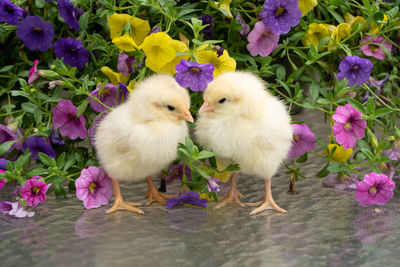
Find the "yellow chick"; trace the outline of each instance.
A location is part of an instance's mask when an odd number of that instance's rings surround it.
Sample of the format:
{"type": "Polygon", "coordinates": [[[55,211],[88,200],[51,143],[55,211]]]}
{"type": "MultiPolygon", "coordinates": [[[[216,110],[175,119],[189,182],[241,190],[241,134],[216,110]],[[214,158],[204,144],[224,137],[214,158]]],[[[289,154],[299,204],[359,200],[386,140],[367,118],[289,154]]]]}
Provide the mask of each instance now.
{"type": "MultiPolygon", "coordinates": [[[[199,118],[196,124],[196,134],[198,142],[205,148],[214,152],[220,161],[226,165],[230,162],[239,164],[241,171],[246,174],[259,176],[264,179],[265,187],[265,200],[255,203],[248,203],[248,206],[260,206],[249,214],[255,214],[267,209],[271,208],[279,212],[287,212],[274,202],[271,191],[271,179],[278,169],[281,163],[285,158],[291,146],[292,140],[292,129],[288,112],[283,103],[266,91],[263,81],[253,74],[245,72],[227,72],[216,77],[208,86],[203,96],[204,102],[199,111],[199,118]]],[[[231,185],[228,193],[215,208],[219,208],[233,201],[243,207],[246,206],[238,200],[243,196],[236,189],[236,179],[238,172],[231,174],[231,185]]]]}
{"type": "Polygon", "coordinates": [[[105,213],[111,213],[117,210],[127,210],[143,214],[142,210],[133,207],[141,203],[124,202],[122,198],[119,181],[136,181],[146,177],[148,185],[147,195],[149,204],[156,200],[163,204],[168,196],[159,192],[154,186],[150,177],[168,166],[177,156],[176,150],[179,142],[184,143],[184,139],[188,134],[188,128],[185,121],[194,122],[189,110],[190,100],[188,92],[177,84],[173,77],[169,75],[155,75],[137,84],[136,88],[125,102],[114,109],[102,120],[97,129],[95,138],[98,157],[101,164],[104,169],[112,179],[115,197],[113,206],[105,213]]]}

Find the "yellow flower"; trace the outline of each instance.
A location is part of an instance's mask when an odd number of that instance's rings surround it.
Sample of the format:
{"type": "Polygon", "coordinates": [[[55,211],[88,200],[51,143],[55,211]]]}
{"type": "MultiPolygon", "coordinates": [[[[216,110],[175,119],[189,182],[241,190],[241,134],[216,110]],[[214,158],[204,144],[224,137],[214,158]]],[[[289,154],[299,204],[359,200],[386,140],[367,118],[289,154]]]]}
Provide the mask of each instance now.
{"type": "Polygon", "coordinates": [[[176,53],[175,49],[173,45],[173,39],[164,32],[157,32],[159,33],[154,33],[146,37],[141,46],[146,55],[146,66],[155,72],[159,72],[166,64],[172,61],[176,57],[176,53]]]}
{"type": "Polygon", "coordinates": [[[327,49],[330,51],[338,49],[337,48],[336,44],[340,43],[341,40],[346,38],[346,37],[350,36],[350,25],[347,23],[341,23],[334,28],[331,34],[331,39],[333,39],[329,42],[329,46],[331,46],[327,49]]]}
{"type": "Polygon", "coordinates": [[[318,1],[316,0],[298,0],[299,5],[298,7],[301,11],[302,12],[302,16],[304,16],[310,12],[314,7],[318,5],[318,1]]]}
{"type": "MultiPolygon", "coordinates": [[[[231,163],[231,161],[229,160],[218,158],[216,158],[217,169],[220,171],[226,169],[231,163]]],[[[229,181],[230,176],[230,172],[223,172],[221,173],[216,173],[213,175],[221,181],[221,182],[226,183],[229,181]]]]}
{"type": "Polygon", "coordinates": [[[209,193],[201,193],[200,196],[201,199],[207,199],[209,201],[214,201],[214,198],[213,197],[209,197],[208,194],[209,193]]]}
{"type": "Polygon", "coordinates": [[[200,47],[199,47],[195,54],[197,59],[198,59],[199,63],[211,63],[215,68],[214,73],[213,71],[214,77],[215,77],[224,72],[231,71],[235,71],[236,67],[236,63],[235,59],[231,58],[227,50],[224,50],[222,55],[218,57],[217,52],[214,50],[206,50],[207,46],[208,45],[204,45],[200,47]]]}
{"type": "Polygon", "coordinates": [[[332,159],[337,162],[343,163],[347,161],[348,158],[352,155],[353,151],[351,148],[347,149],[345,149],[341,144],[340,146],[336,144],[330,144],[328,145],[329,153],[325,150],[324,149],[324,154],[326,155],[330,154],[332,150],[336,147],[336,149],[332,156],[332,159]]]}
{"type": "MultiPolygon", "coordinates": [[[[187,60],[190,58],[190,54],[188,54],[186,55],[176,56],[173,60],[169,62],[164,66],[161,68],[160,68],[158,72],[164,73],[168,73],[172,75],[176,75],[175,66],[179,64],[182,58],[183,59],[187,60]]],[[[177,52],[178,53],[188,52],[189,50],[188,46],[183,42],[176,40],[172,40],[172,46],[175,50],[175,56],[177,52]]]]}
{"type": "MultiPolygon", "coordinates": [[[[221,3],[220,8],[225,12],[223,12],[225,16],[229,18],[233,18],[233,16],[230,10],[230,5],[232,1],[233,0],[223,0],[221,3]]],[[[214,3],[218,5],[218,2],[216,2],[214,3]]]]}
{"type": "MultiPolygon", "coordinates": [[[[370,24],[369,33],[373,33],[371,34],[377,35],[379,32],[379,28],[380,30],[383,26],[383,23],[382,25],[381,23],[379,27],[375,21],[374,21],[370,24]]],[[[384,14],[384,17],[383,21],[386,22],[388,21],[388,18],[386,14],[384,14]]]]}
{"type": "Polygon", "coordinates": [[[132,92],[135,88],[134,89],[135,83],[133,80],[131,80],[128,85],[127,88],[129,92],[132,92]]]}
{"type": "Polygon", "coordinates": [[[135,51],[137,47],[137,46],[132,37],[129,36],[131,35],[127,34],[127,33],[122,36],[112,39],[112,42],[120,49],[127,52],[135,51]]]}
{"type": "Polygon", "coordinates": [[[129,79],[129,76],[124,76],[123,74],[112,71],[109,67],[105,66],[101,68],[101,70],[108,78],[111,83],[119,86],[119,82],[126,84],[129,79]]]}
{"type": "Polygon", "coordinates": [[[344,16],[346,23],[350,24],[351,30],[356,23],[360,24],[364,24],[366,21],[363,17],[359,16],[354,17],[354,16],[349,13],[345,13],[344,16]]]}
{"type": "Polygon", "coordinates": [[[304,36],[302,40],[303,44],[305,45],[309,45],[311,44],[317,47],[322,39],[326,37],[329,37],[331,34],[327,26],[324,24],[311,23],[308,30],[304,36]]]}
{"type": "Polygon", "coordinates": [[[145,38],[149,33],[151,29],[148,21],[144,20],[125,14],[118,14],[116,13],[109,17],[107,19],[110,29],[110,34],[111,40],[122,35],[122,31],[125,25],[129,22],[130,24],[130,31],[131,31],[130,35],[133,39],[136,45],[141,45],[145,38]]]}

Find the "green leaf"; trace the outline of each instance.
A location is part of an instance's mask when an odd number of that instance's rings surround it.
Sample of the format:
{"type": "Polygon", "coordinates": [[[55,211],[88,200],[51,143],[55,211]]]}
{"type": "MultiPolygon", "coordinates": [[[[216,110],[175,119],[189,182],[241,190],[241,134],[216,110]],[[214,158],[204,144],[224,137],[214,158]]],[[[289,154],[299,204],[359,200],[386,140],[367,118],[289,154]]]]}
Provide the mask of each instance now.
{"type": "Polygon", "coordinates": [[[81,30],[85,30],[87,27],[89,19],[90,13],[88,12],[86,12],[80,16],[79,20],[79,24],[81,28],[81,30]]]}
{"type": "Polygon", "coordinates": [[[52,164],[51,165],[51,161],[50,157],[47,154],[40,152],[39,151],[38,155],[41,162],[46,166],[51,166],[52,164]]]}
{"type": "Polygon", "coordinates": [[[65,179],[64,177],[57,175],[53,175],[55,176],[52,176],[48,178],[45,179],[45,181],[47,184],[52,183],[60,183],[64,181],[65,179]]]}
{"type": "Polygon", "coordinates": [[[375,113],[375,102],[371,97],[369,98],[368,98],[366,106],[368,114],[371,115],[375,113]]]}
{"type": "Polygon", "coordinates": [[[191,141],[190,137],[186,137],[185,140],[186,149],[189,153],[190,155],[193,154],[193,150],[194,144],[192,140],[191,141]]]}
{"type": "Polygon", "coordinates": [[[286,72],[286,70],[284,66],[280,65],[278,65],[278,67],[276,69],[276,76],[278,80],[283,80],[281,81],[285,80],[286,72]]]}
{"type": "Polygon", "coordinates": [[[310,94],[312,99],[312,103],[315,103],[318,98],[319,94],[319,87],[320,87],[318,83],[313,82],[310,86],[310,94]]]}
{"type": "Polygon", "coordinates": [[[74,157],[72,156],[70,156],[68,160],[65,164],[63,168],[64,171],[67,171],[75,162],[76,161],[74,157]]]}
{"type": "Polygon", "coordinates": [[[35,6],[38,8],[44,8],[45,6],[45,0],[36,0],[35,2],[35,6]]]}
{"type": "Polygon", "coordinates": [[[76,116],[78,117],[84,113],[86,111],[89,101],[86,101],[86,100],[82,102],[78,107],[77,115],[76,116]]]}
{"type": "Polygon", "coordinates": [[[377,110],[376,111],[374,115],[377,117],[380,117],[387,114],[392,112],[393,110],[389,108],[381,108],[377,110]]]}
{"type": "Polygon", "coordinates": [[[329,167],[329,163],[327,164],[318,172],[316,176],[319,178],[323,178],[327,176],[329,174],[328,167],[329,167]]]}
{"type": "Polygon", "coordinates": [[[54,188],[55,194],[57,198],[64,198],[66,197],[66,193],[65,190],[61,184],[57,183],[55,185],[54,183],[54,188]]]}
{"type": "Polygon", "coordinates": [[[34,176],[42,176],[46,174],[48,174],[48,170],[43,168],[39,168],[41,167],[37,168],[36,168],[32,170],[27,173],[26,174],[26,175],[31,177],[34,176]]]}
{"type": "Polygon", "coordinates": [[[203,159],[213,157],[215,154],[213,152],[204,150],[200,152],[197,157],[199,159],[203,159]]]}
{"type": "Polygon", "coordinates": [[[327,170],[330,172],[339,173],[337,172],[342,172],[347,170],[347,167],[344,165],[340,163],[336,162],[333,163],[327,167],[327,170]]]}
{"type": "Polygon", "coordinates": [[[5,66],[0,69],[0,74],[2,72],[6,72],[12,69],[13,69],[14,66],[12,65],[9,65],[5,66]]]}
{"type": "Polygon", "coordinates": [[[352,106],[363,114],[366,114],[364,106],[358,101],[352,98],[348,98],[347,100],[350,104],[352,106]]]}
{"type": "Polygon", "coordinates": [[[21,106],[23,110],[29,113],[34,114],[37,109],[39,109],[35,104],[28,102],[24,102],[26,103],[22,103],[21,106]]]}
{"type": "Polygon", "coordinates": [[[0,146],[0,156],[4,155],[5,153],[9,151],[12,145],[18,141],[9,141],[2,143],[0,146]]]}
{"type": "Polygon", "coordinates": [[[38,125],[42,122],[42,111],[40,109],[36,109],[34,112],[34,118],[37,126],[38,125]]]}
{"type": "Polygon", "coordinates": [[[69,181],[68,186],[68,190],[71,192],[75,192],[76,191],[75,182],[73,181],[69,181]]]}
{"type": "Polygon", "coordinates": [[[345,22],[342,16],[338,13],[332,9],[330,8],[328,8],[328,12],[336,19],[339,24],[342,23],[344,23],[345,22]]]}
{"type": "Polygon", "coordinates": [[[303,155],[296,159],[298,160],[295,160],[299,163],[305,163],[307,161],[308,157],[308,153],[304,153],[304,155],[303,155]]]}

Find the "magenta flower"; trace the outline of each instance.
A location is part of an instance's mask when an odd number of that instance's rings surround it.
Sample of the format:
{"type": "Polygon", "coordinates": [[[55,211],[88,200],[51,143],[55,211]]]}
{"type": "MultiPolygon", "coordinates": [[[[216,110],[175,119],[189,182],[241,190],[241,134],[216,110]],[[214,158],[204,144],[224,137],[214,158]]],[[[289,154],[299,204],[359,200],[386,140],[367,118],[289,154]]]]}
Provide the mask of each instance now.
{"type": "Polygon", "coordinates": [[[79,137],[82,139],[86,138],[87,132],[85,126],[85,119],[83,115],[76,117],[78,109],[74,106],[70,100],[60,100],[58,105],[53,108],[53,117],[52,121],[54,125],[60,129],[60,133],[64,136],[68,136],[73,140],[79,137]]]}
{"type": "MultiPolygon", "coordinates": [[[[1,179],[0,182],[0,189],[2,189],[5,183],[5,179],[1,179]]],[[[4,173],[4,170],[0,169],[0,173],[4,173]]]]}
{"type": "Polygon", "coordinates": [[[28,79],[28,83],[29,85],[33,83],[34,81],[40,77],[40,71],[37,70],[37,65],[39,61],[37,60],[35,60],[32,67],[29,72],[28,79]]]}
{"type": "Polygon", "coordinates": [[[302,156],[305,153],[310,151],[314,149],[316,139],[314,134],[309,128],[306,124],[292,124],[293,130],[293,138],[291,150],[289,152],[287,157],[290,158],[294,158],[302,156]]]}
{"type": "Polygon", "coordinates": [[[48,189],[49,185],[46,185],[46,183],[40,180],[37,180],[43,178],[40,176],[35,176],[30,179],[26,181],[24,185],[20,188],[20,194],[23,199],[26,200],[28,205],[31,206],[35,206],[46,201],[46,193],[48,189]]]}
{"type": "MultiPolygon", "coordinates": [[[[0,125],[0,144],[10,141],[18,140],[18,138],[16,134],[6,126],[1,124],[0,125]]],[[[17,142],[13,144],[9,150],[9,151],[2,155],[0,157],[3,158],[7,157],[7,156],[11,151],[15,149],[19,150],[22,148],[22,144],[21,142],[17,142]]]]}
{"type": "Polygon", "coordinates": [[[336,140],[338,144],[343,145],[345,149],[352,148],[356,145],[356,140],[362,139],[365,135],[365,130],[367,125],[366,121],[361,120],[362,113],[358,111],[349,104],[344,105],[346,106],[340,106],[336,108],[336,113],[331,116],[335,122],[332,129],[336,140]]]}
{"type": "Polygon", "coordinates": [[[118,63],[117,67],[120,72],[125,76],[127,76],[131,73],[135,72],[135,69],[131,66],[136,62],[136,58],[132,56],[129,56],[123,52],[121,52],[118,56],[118,63]]]}
{"type": "Polygon", "coordinates": [[[275,34],[261,22],[257,22],[254,27],[254,28],[247,37],[249,42],[247,48],[251,55],[255,56],[259,55],[265,57],[272,53],[277,46],[279,41],[280,36],[275,34]]]}
{"type": "MultiPolygon", "coordinates": [[[[99,91],[101,87],[101,84],[98,85],[96,89],[90,92],[91,95],[98,98],[102,103],[111,108],[117,104],[121,103],[122,97],[122,92],[118,92],[118,86],[115,85],[110,83],[107,83],[107,84],[100,93],[100,95],[99,96],[99,91]],[[117,97],[118,95],[118,100],[116,101],[117,97]]],[[[99,112],[109,110],[104,106],[98,102],[89,97],[88,99],[90,100],[90,105],[94,111],[99,112]]]]}
{"type": "Polygon", "coordinates": [[[381,47],[376,44],[381,44],[386,47],[389,52],[391,52],[392,46],[392,44],[386,41],[385,40],[383,36],[379,36],[375,38],[368,44],[363,44],[374,38],[371,36],[365,36],[361,42],[360,43],[365,45],[360,46],[360,50],[367,56],[371,56],[376,58],[380,60],[383,60],[386,56],[384,52],[381,47]]]}
{"type": "Polygon", "coordinates": [[[97,208],[103,205],[108,204],[112,196],[113,192],[112,181],[105,172],[105,171],[99,168],[91,166],[86,169],[83,169],[79,178],[75,181],[76,191],[76,195],[78,199],[83,201],[84,206],[86,209],[97,208]]]}
{"type": "Polygon", "coordinates": [[[393,191],[395,187],[395,183],[391,180],[384,174],[378,174],[374,172],[365,175],[363,181],[358,182],[357,186],[357,190],[355,194],[355,199],[359,202],[359,206],[380,205],[384,205],[393,195],[393,191]]]}
{"type": "Polygon", "coordinates": [[[247,24],[245,22],[239,12],[236,17],[236,20],[241,24],[242,28],[239,32],[242,36],[244,36],[248,34],[250,30],[250,26],[247,24]]]}
{"type": "Polygon", "coordinates": [[[2,201],[4,202],[0,202],[0,212],[19,218],[29,217],[33,217],[35,213],[36,212],[27,212],[23,206],[20,206],[18,202],[12,202],[2,201]]]}

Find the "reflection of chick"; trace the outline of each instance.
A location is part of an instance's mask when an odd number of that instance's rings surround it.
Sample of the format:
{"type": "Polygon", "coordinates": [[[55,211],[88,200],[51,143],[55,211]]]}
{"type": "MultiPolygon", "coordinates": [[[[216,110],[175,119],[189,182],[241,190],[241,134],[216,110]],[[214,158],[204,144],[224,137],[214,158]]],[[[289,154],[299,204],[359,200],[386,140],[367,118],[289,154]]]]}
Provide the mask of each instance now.
{"type": "MultiPolygon", "coordinates": [[[[284,212],[273,200],[271,192],[271,178],[276,172],[291,146],[292,136],[292,128],[290,124],[290,118],[284,104],[268,93],[262,81],[254,75],[244,72],[232,72],[219,75],[208,86],[203,96],[204,102],[199,111],[200,115],[196,125],[196,133],[199,143],[216,154],[220,162],[230,162],[238,163],[242,172],[247,174],[260,176],[264,178],[265,186],[265,200],[258,203],[249,203],[249,207],[261,205],[250,214],[254,214],[272,207],[275,211],[284,212]]],[[[215,208],[221,207],[230,202],[235,202],[240,205],[244,206],[239,200],[242,196],[236,189],[236,177],[238,173],[233,173],[231,179],[231,186],[227,196],[215,208]]]]}
{"type": "Polygon", "coordinates": [[[154,75],[137,85],[136,89],[131,93],[128,100],[113,110],[102,120],[97,129],[96,136],[96,147],[101,165],[112,179],[115,197],[114,204],[106,213],[110,213],[122,209],[133,211],[142,214],[142,210],[133,207],[141,204],[124,202],[120,191],[119,180],[135,181],[146,177],[148,185],[147,195],[149,200],[149,204],[156,200],[164,204],[166,195],[160,193],[154,186],[150,177],[168,166],[177,156],[177,146],[179,142],[184,142],[184,138],[188,135],[188,128],[185,121],[194,122],[189,110],[191,100],[186,90],[179,86],[171,76],[165,75],[154,75]]]}

